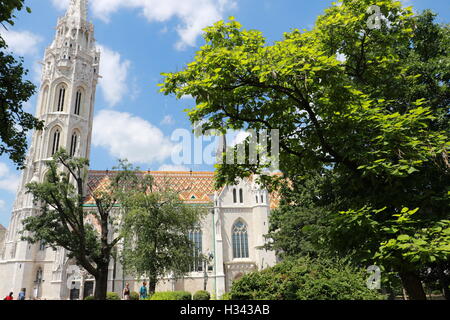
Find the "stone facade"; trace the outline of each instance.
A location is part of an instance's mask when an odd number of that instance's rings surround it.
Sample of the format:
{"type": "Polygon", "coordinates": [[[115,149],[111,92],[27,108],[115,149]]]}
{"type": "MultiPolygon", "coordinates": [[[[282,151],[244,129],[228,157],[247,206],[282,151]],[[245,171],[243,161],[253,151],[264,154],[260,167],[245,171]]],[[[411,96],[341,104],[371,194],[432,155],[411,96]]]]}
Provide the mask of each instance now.
{"type": "MultiPolygon", "coordinates": [[[[87,0],[71,0],[67,14],[58,20],[55,39],[45,53],[39,99],[36,116],[45,122],[45,130],[34,133],[13,210],[11,220],[2,245],[2,232],[0,228],[0,294],[5,295],[11,291],[17,294],[24,287],[27,299],[81,299],[93,293],[95,284],[91,276],[85,272],[73,279],[74,261],[69,260],[64,249],[51,249],[42,244],[31,244],[21,240],[22,219],[38,214],[38,209],[34,204],[31,195],[26,194],[25,186],[30,182],[42,182],[46,174],[45,160],[49,159],[57,150],[63,147],[76,157],[90,158],[90,150],[96,87],[99,76],[100,53],[96,50],[93,25],[87,22],[87,0]]],[[[180,197],[188,204],[206,206],[210,212],[202,223],[202,232],[194,236],[202,252],[211,258],[208,265],[198,266],[196,270],[184,278],[175,280],[168,277],[162,280],[157,289],[162,291],[169,290],[183,290],[194,292],[205,288],[219,297],[229,289],[232,282],[248,272],[275,265],[275,253],[257,249],[265,241],[263,236],[268,230],[268,218],[271,208],[275,206],[277,199],[263,190],[250,179],[244,180],[235,186],[228,186],[219,191],[214,189],[213,172],[150,172],[159,183],[169,183],[180,191],[180,197]]],[[[121,293],[126,282],[133,290],[138,291],[141,281],[125,275],[119,262],[112,259],[109,274],[108,290],[121,293]]],[[[90,171],[88,184],[96,188],[101,187],[109,173],[100,171],[90,171]]],[[[93,205],[91,199],[86,199],[86,211],[93,205]]]]}

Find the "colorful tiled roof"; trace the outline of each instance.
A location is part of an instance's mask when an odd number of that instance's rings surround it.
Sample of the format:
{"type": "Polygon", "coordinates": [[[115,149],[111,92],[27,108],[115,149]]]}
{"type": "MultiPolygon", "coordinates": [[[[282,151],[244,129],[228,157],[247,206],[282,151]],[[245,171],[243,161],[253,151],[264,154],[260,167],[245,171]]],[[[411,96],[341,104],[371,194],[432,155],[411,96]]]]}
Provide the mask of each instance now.
{"type": "MultiPolygon", "coordinates": [[[[187,203],[194,204],[207,204],[213,200],[209,197],[215,194],[214,181],[214,172],[180,172],[146,171],[141,173],[152,175],[155,181],[155,188],[166,186],[175,191],[180,193],[180,199],[187,203]]],[[[106,187],[108,183],[108,176],[111,176],[115,172],[107,171],[90,171],[89,173],[88,186],[93,190],[106,187]]],[[[89,204],[93,202],[92,198],[88,197],[85,202],[89,204]]]]}
{"type": "MultiPolygon", "coordinates": [[[[180,198],[185,202],[191,204],[207,204],[212,202],[211,198],[216,191],[221,191],[215,189],[214,172],[175,172],[153,171],[143,171],[142,174],[149,174],[153,176],[155,180],[155,188],[166,186],[175,191],[180,193],[180,198]]],[[[108,177],[115,173],[111,171],[89,171],[88,185],[91,190],[95,190],[105,188],[108,183],[108,177]]],[[[270,198],[271,198],[270,205],[272,210],[279,205],[279,196],[277,193],[273,193],[270,198]]],[[[93,200],[92,197],[88,197],[85,202],[87,204],[93,204],[93,200]]]]}

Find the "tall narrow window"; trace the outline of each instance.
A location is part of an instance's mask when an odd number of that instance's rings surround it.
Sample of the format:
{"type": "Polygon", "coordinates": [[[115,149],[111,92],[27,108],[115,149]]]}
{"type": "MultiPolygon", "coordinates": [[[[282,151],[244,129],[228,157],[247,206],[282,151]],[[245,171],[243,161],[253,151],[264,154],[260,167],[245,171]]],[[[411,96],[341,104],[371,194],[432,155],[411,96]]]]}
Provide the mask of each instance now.
{"type": "Polygon", "coordinates": [[[74,113],[76,115],[80,115],[81,106],[82,98],[82,93],[79,89],[76,94],[75,104],[75,108],[74,113]]]}
{"type": "Polygon", "coordinates": [[[53,139],[52,148],[51,156],[52,156],[59,150],[60,136],[60,130],[58,129],[57,128],[53,135],[53,139]]]}
{"type": "Polygon", "coordinates": [[[243,189],[240,189],[239,191],[240,203],[243,203],[244,201],[243,193],[243,189]]]}
{"type": "Polygon", "coordinates": [[[70,156],[73,157],[76,155],[77,151],[78,141],[78,137],[77,133],[74,133],[72,136],[71,141],[70,156]]]}
{"type": "Polygon", "coordinates": [[[65,96],[66,92],[66,88],[63,86],[59,88],[58,100],[57,107],[57,112],[63,112],[64,110],[65,96]]]}
{"type": "Polygon", "coordinates": [[[195,272],[199,272],[203,271],[202,258],[201,259],[202,251],[202,231],[197,230],[189,233],[189,237],[190,241],[192,241],[194,245],[193,253],[194,259],[194,264],[191,268],[191,271],[195,272]]]}
{"type": "Polygon", "coordinates": [[[249,258],[248,234],[247,230],[247,226],[242,221],[238,221],[238,222],[234,224],[232,231],[232,235],[233,257],[234,259],[245,258],[249,258]]]}
{"type": "Polygon", "coordinates": [[[233,203],[237,203],[237,190],[235,189],[233,189],[233,203]]]}

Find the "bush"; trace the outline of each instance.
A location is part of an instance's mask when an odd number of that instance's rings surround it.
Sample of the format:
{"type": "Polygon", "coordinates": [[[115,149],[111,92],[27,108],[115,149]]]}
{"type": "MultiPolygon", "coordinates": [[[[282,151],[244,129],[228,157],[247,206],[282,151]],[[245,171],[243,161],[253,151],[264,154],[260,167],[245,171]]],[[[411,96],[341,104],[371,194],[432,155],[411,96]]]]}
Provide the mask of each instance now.
{"type": "Polygon", "coordinates": [[[140,300],[140,296],[139,293],[135,292],[131,292],[130,295],[130,300],[140,300]]]}
{"type": "Polygon", "coordinates": [[[118,294],[114,292],[108,292],[107,295],[106,300],[121,300],[118,294]]]}
{"type": "Polygon", "coordinates": [[[87,296],[84,300],[86,301],[91,300],[95,300],[95,297],[93,296],[87,296]]]}
{"type": "Polygon", "coordinates": [[[191,293],[183,291],[177,291],[173,292],[158,292],[153,295],[150,300],[192,300],[192,296],[191,293]]]}
{"type": "Polygon", "coordinates": [[[230,298],[233,300],[379,300],[385,297],[376,291],[368,289],[366,286],[368,275],[364,270],[357,269],[342,261],[338,261],[304,258],[285,261],[271,268],[258,272],[254,272],[245,276],[233,284],[230,298]]]}
{"type": "Polygon", "coordinates": [[[198,291],[194,294],[193,299],[194,300],[201,300],[206,301],[211,300],[211,296],[209,292],[205,291],[198,291]]]}
{"type": "Polygon", "coordinates": [[[225,300],[227,301],[232,300],[231,295],[231,293],[224,293],[221,298],[221,300],[225,300]]]}

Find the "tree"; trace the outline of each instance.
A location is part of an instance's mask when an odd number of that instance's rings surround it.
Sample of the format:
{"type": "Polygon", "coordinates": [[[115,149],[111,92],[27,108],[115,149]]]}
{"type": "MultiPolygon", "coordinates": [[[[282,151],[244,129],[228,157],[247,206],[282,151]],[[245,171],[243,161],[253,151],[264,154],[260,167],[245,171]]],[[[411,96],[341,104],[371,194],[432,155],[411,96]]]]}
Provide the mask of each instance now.
{"type": "Polygon", "coordinates": [[[204,214],[204,210],[184,204],[179,197],[179,193],[173,191],[167,186],[162,185],[154,186],[153,176],[148,175],[138,178],[135,188],[130,188],[130,192],[124,199],[124,223],[122,227],[122,233],[124,240],[124,246],[122,252],[122,263],[127,271],[139,277],[144,276],[149,279],[149,292],[153,294],[161,277],[170,275],[176,278],[190,272],[195,264],[202,263],[203,258],[201,253],[197,253],[195,245],[189,237],[189,233],[195,231],[204,214]]]}
{"type": "Polygon", "coordinates": [[[34,196],[35,201],[40,207],[39,214],[23,219],[24,233],[23,239],[32,243],[43,241],[52,248],[62,247],[68,251],[68,257],[75,259],[77,264],[82,267],[96,279],[95,298],[99,300],[105,300],[107,292],[108,268],[113,249],[121,239],[116,225],[120,222],[120,211],[113,209],[119,204],[123,190],[125,190],[132,175],[123,161],[118,169],[123,169],[109,177],[110,184],[101,188],[91,189],[87,184],[87,178],[89,162],[85,159],[73,158],[69,157],[66,151],[62,150],[46,163],[49,169],[45,182],[40,183],[34,182],[27,185],[28,192],[34,196]],[[84,203],[86,196],[91,196],[95,202],[95,210],[85,210],[84,203]]]}
{"type": "MultiPolygon", "coordinates": [[[[34,95],[36,88],[30,81],[22,79],[29,73],[23,66],[23,58],[17,60],[14,56],[7,53],[8,47],[4,39],[0,35],[0,138],[0,155],[9,154],[10,159],[20,168],[23,168],[27,146],[27,132],[34,129],[41,130],[44,124],[30,114],[23,111],[23,103],[29,100],[34,95]]],[[[15,10],[21,11],[23,7],[23,0],[6,0],[0,2],[0,23],[6,29],[5,24],[14,25],[14,19],[16,18],[14,14],[15,10]]],[[[31,12],[27,6],[26,11],[31,12]]]]}
{"type": "MultiPolygon", "coordinates": [[[[244,30],[232,17],[229,22],[221,21],[205,30],[206,43],[183,71],[165,75],[161,91],[179,97],[190,95],[196,99],[197,106],[187,112],[192,122],[204,121],[204,129],[280,130],[280,166],[285,178],[294,183],[306,175],[331,177],[323,186],[332,197],[329,203],[320,205],[320,210],[329,212],[340,227],[335,234],[336,248],[345,253],[353,252],[358,263],[378,261],[399,274],[406,290],[412,299],[426,299],[419,274],[427,263],[448,261],[450,256],[448,237],[448,210],[450,203],[449,124],[450,34],[448,26],[436,24],[430,11],[415,17],[411,8],[403,8],[401,2],[392,0],[376,1],[381,14],[379,29],[367,22],[374,18],[367,11],[373,3],[368,0],[345,0],[326,10],[310,32],[295,30],[284,34],[284,39],[269,46],[260,31],[244,30]],[[430,246],[422,245],[422,241],[429,241],[430,246]]],[[[218,184],[233,182],[239,177],[260,174],[264,183],[276,181],[280,178],[264,175],[264,165],[218,165],[218,184]]]]}

